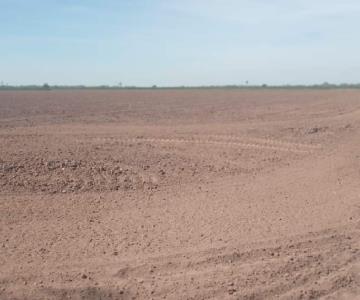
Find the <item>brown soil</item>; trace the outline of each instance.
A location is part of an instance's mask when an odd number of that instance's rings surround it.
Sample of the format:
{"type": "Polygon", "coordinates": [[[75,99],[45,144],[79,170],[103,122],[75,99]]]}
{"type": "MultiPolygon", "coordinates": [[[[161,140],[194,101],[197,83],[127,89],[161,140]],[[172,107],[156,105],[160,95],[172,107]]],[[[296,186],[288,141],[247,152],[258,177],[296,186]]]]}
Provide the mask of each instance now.
{"type": "Polygon", "coordinates": [[[120,91],[76,91],[0,92],[0,299],[319,299],[358,299],[360,293],[360,90],[249,91],[231,90],[126,90],[120,91]]]}

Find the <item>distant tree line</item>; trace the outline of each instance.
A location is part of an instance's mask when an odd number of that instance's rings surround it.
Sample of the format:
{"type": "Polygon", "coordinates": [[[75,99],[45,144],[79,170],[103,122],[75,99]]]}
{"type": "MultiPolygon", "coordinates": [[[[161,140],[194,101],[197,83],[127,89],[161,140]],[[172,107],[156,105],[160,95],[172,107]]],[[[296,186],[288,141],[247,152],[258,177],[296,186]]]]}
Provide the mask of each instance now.
{"type": "Polygon", "coordinates": [[[113,90],[126,89],[360,89],[360,83],[356,84],[350,84],[346,83],[340,84],[333,84],[326,82],[322,84],[306,85],[269,85],[265,84],[259,85],[249,85],[247,82],[246,85],[215,85],[193,86],[182,86],[164,87],[153,85],[148,87],[140,86],[124,86],[121,84],[113,86],[109,85],[98,85],[94,86],[76,85],[50,85],[46,83],[42,85],[12,85],[1,83],[0,86],[0,90],[40,90],[47,91],[51,90],[74,89],[78,89],[82,90],[89,89],[113,90]]]}

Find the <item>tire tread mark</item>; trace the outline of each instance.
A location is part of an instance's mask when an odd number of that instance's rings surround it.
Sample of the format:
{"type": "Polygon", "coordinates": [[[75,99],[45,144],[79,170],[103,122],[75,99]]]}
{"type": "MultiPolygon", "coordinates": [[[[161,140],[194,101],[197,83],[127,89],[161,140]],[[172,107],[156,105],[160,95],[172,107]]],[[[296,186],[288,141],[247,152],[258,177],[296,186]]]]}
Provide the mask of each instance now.
{"type": "Polygon", "coordinates": [[[290,152],[302,154],[307,154],[312,152],[311,149],[300,149],[296,147],[289,147],[292,145],[287,145],[288,147],[283,146],[271,145],[262,144],[253,142],[227,141],[208,140],[196,139],[170,138],[172,139],[158,138],[131,138],[127,139],[122,139],[123,142],[129,142],[134,143],[139,142],[162,143],[180,143],[199,144],[203,144],[223,146],[236,146],[246,148],[253,148],[266,150],[290,152]]]}

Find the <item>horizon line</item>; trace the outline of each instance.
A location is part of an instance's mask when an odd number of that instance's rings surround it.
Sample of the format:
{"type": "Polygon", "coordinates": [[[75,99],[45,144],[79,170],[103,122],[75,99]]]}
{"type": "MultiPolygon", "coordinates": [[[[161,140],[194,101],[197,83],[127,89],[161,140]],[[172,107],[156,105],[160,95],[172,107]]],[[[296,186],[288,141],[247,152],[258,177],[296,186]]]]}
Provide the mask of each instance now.
{"type": "Polygon", "coordinates": [[[345,83],[337,84],[326,82],[319,84],[277,84],[279,85],[271,84],[257,84],[253,85],[249,84],[243,84],[235,85],[237,84],[215,85],[185,85],[163,86],[154,85],[148,86],[128,85],[130,86],[122,85],[108,85],[104,84],[94,85],[86,85],[80,84],[68,85],[56,84],[52,85],[45,83],[41,85],[37,84],[17,84],[19,85],[4,84],[3,81],[0,85],[0,90],[24,90],[29,89],[40,90],[63,89],[132,89],[217,89],[243,89],[276,88],[360,88],[360,83],[345,83]]]}

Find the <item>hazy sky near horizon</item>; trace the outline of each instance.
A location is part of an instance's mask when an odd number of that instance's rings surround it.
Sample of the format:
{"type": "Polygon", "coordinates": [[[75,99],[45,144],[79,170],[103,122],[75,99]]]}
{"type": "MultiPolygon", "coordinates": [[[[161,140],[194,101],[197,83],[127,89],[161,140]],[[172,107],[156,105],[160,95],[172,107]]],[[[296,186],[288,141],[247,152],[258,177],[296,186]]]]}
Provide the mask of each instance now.
{"type": "Polygon", "coordinates": [[[117,84],[146,86],[155,84],[164,86],[179,85],[242,84],[248,80],[250,84],[308,84],[325,82],[340,83],[344,82],[355,83],[360,82],[360,1],[356,0],[207,0],[15,0],[0,0],[0,80],[10,84],[41,84],[45,82],[52,84],[117,84]]]}

